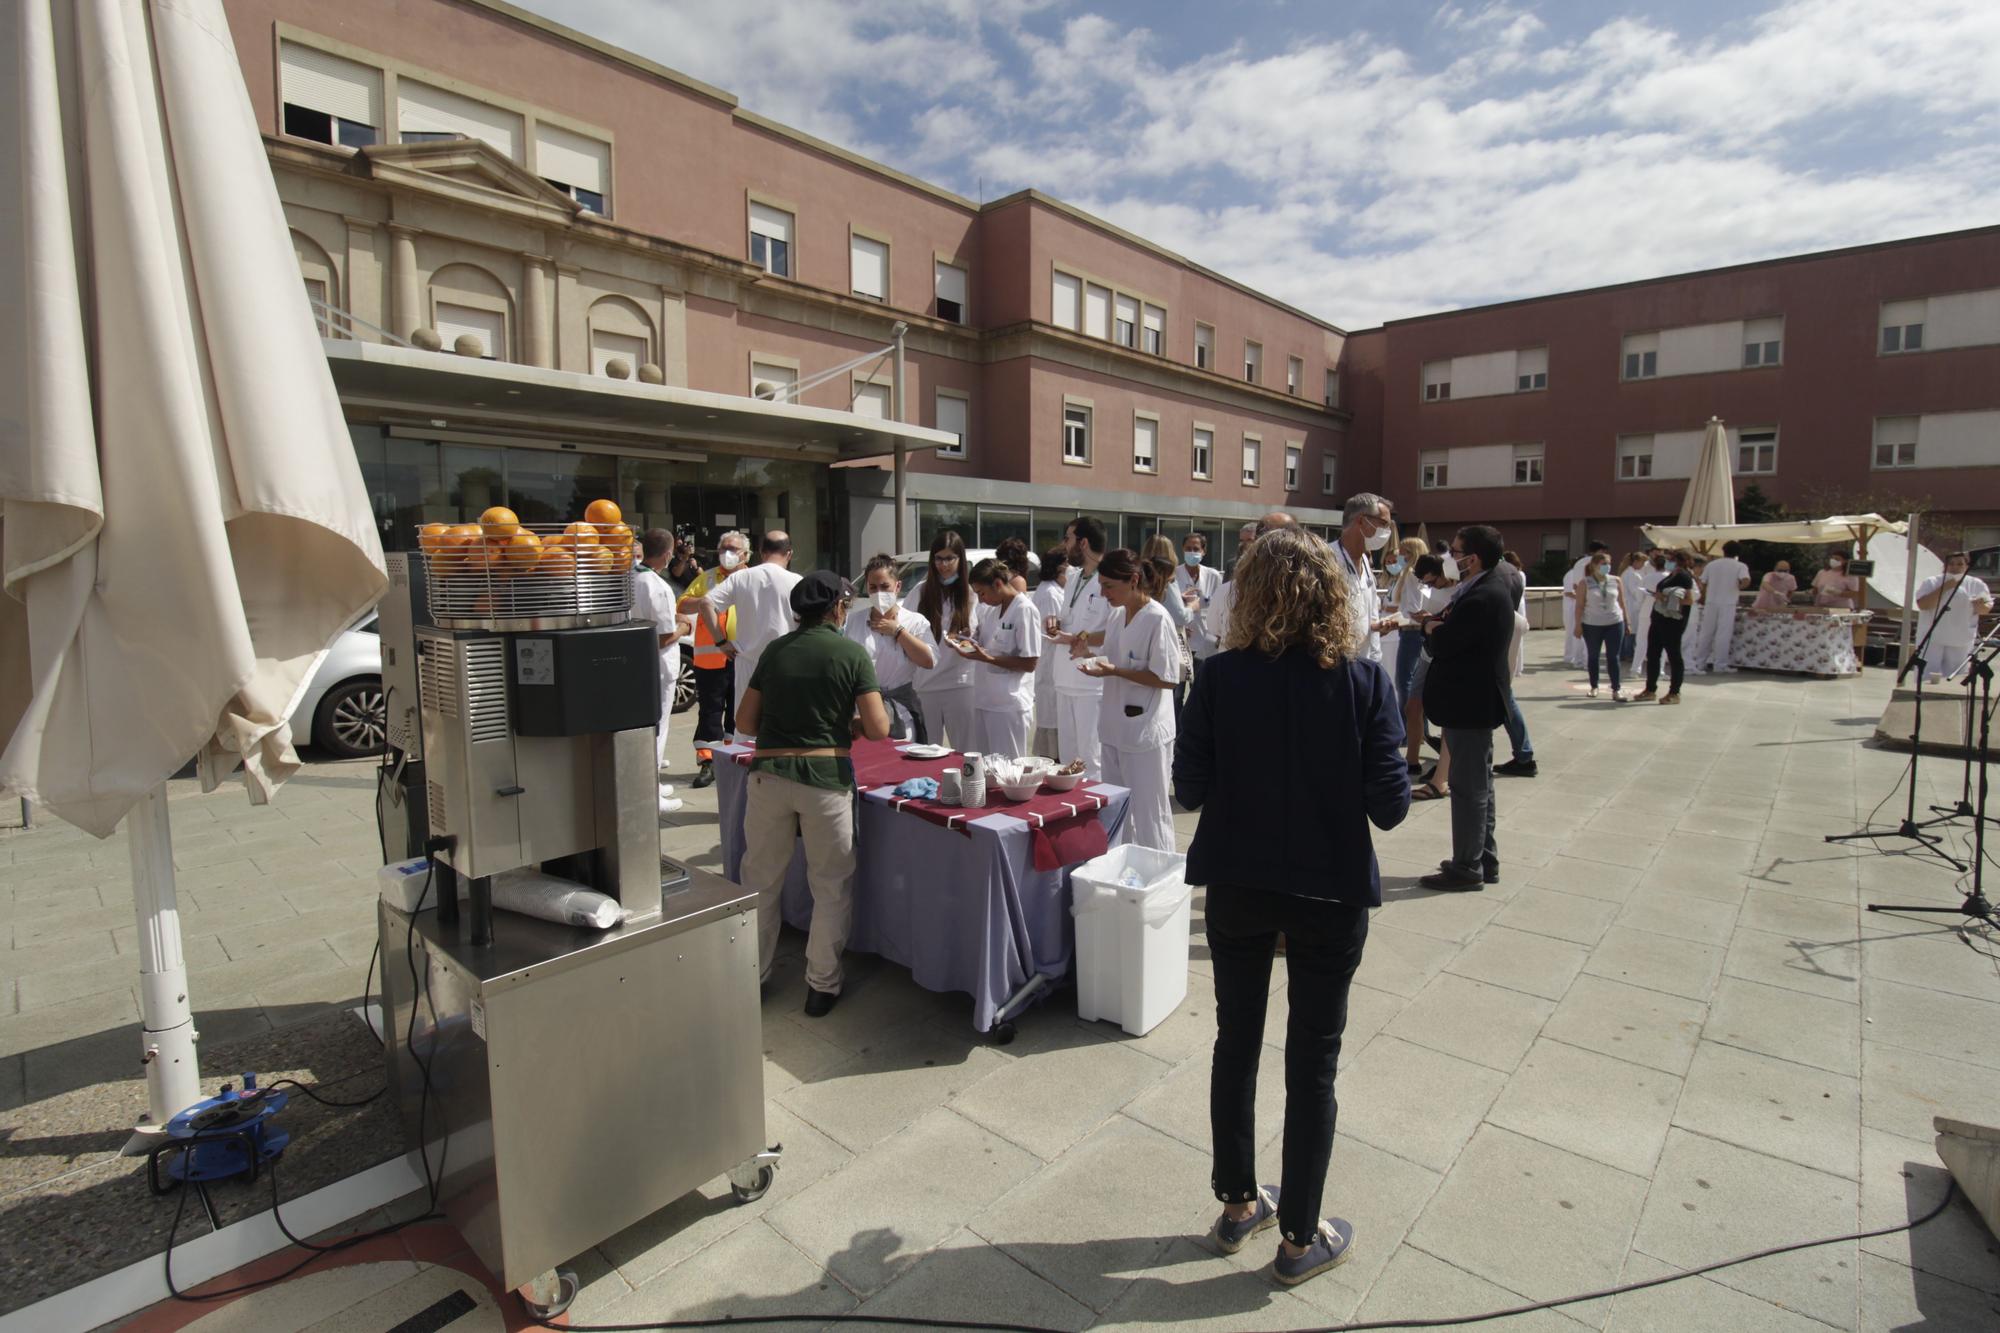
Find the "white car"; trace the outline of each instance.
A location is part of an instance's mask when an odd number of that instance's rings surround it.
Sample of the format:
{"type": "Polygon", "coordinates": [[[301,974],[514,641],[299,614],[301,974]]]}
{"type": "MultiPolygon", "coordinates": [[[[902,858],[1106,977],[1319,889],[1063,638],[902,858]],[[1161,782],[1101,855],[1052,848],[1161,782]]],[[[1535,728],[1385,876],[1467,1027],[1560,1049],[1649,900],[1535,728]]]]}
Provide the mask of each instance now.
{"type": "Polygon", "coordinates": [[[375,616],[370,617],[338,637],[307,687],[291,718],[291,737],[295,748],[314,744],[333,757],[343,759],[369,758],[381,754],[386,738],[386,709],[382,682],[379,632],[375,616]]]}

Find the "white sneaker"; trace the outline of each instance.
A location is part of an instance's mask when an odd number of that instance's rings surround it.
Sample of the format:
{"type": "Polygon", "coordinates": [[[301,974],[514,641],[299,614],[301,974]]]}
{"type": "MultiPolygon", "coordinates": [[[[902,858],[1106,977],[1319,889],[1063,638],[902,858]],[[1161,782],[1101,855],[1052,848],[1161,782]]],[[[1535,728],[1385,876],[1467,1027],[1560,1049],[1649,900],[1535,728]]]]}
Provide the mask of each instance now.
{"type": "Polygon", "coordinates": [[[661,815],[669,815],[679,812],[684,806],[684,802],[680,799],[664,796],[659,799],[658,810],[661,815]]]}
{"type": "Polygon", "coordinates": [[[674,796],[677,789],[674,784],[661,782],[658,787],[658,793],[661,798],[669,798],[674,796]]]}

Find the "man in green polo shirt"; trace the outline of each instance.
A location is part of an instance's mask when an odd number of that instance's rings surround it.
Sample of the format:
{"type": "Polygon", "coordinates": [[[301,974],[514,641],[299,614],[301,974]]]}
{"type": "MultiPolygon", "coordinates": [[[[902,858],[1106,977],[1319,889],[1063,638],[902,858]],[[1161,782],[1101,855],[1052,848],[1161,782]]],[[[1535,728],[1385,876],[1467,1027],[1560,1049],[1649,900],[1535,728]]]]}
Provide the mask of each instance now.
{"type": "Polygon", "coordinates": [[[848,746],[856,735],[879,741],[889,736],[890,722],[867,651],[842,633],[853,591],[845,579],[817,570],[803,578],[790,593],[790,606],[801,627],[773,641],[765,650],[737,708],[738,732],[758,737],[746,804],[742,884],[758,892],[761,976],[770,976],[781,925],[781,898],[795,840],[802,837],[814,909],[806,947],[807,1016],[822,1017],[833,1007],[842,985],[841,957],[851,925],[854,854],[853,807],[854,775],[848,746]]]}

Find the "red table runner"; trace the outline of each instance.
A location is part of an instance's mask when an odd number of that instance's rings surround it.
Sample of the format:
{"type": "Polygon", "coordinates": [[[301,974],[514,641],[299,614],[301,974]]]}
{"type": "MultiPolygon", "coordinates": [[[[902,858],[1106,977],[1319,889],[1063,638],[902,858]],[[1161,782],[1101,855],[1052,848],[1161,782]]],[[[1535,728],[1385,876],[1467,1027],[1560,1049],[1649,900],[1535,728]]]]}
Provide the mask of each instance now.
{"type": "MultiPolygon", "coordinates": [[[[1069,792],[1039,791],[1027,801],[1014,802],[989,782],[987,805],[973,809],[920,799],[888,796],[886,802],[893,808],[970,836],[969,821],[998,813],[1021,819],[1032,827],[1036,869],[1052,870],[1105,854],[1109,844],[1097,814],[1108,802],[1084,784],[1069,792]]],[[[932,760],[909,759],[897,749],[898,742],[857,740],[852,744],[851,755],[857,785],[862,792],[876,792],[913,778],[936,777],[962,763],[963,755],[957,752],[932,760]]],[[[737,763],[748,766],[755,752],[748,750],[735,756],[737,763]]]]}

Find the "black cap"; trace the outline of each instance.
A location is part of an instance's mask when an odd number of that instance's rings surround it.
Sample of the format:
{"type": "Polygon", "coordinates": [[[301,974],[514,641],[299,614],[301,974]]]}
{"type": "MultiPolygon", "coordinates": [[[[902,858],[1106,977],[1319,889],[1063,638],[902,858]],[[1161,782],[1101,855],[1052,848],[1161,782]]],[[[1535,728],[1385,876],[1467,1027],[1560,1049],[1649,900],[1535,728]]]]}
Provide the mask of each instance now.
{"type": "Polygon", "coordinates": [[[800,620],[810,622],[824,617],[825,613],[842,600],[853,596],[852,586],[846,579],[830,571],[818,570],[806,574],[792,590],[790,596],[791,609],[800,620]]]}

